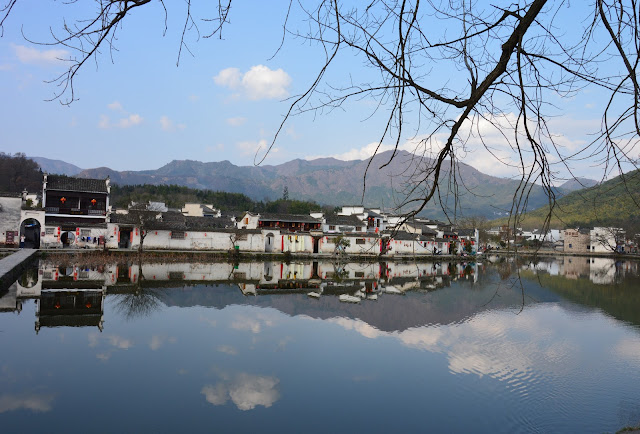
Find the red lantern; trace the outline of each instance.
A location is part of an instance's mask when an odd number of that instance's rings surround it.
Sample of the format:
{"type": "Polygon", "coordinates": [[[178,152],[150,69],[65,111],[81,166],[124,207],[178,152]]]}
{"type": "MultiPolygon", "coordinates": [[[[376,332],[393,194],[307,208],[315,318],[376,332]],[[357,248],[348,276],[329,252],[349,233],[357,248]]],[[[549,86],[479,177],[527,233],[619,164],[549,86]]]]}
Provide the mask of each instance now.
{"type": "Polygon", "coordinates": [[[59,200],[62,202],[63,206],[66,201],[66,199],[67,198],[63,197],[59,200]]]}
{"type": "Polygon", "coordinates": [[[91,202],[94,207],[97,202],[96,199],[92,199],[91,202]]]}

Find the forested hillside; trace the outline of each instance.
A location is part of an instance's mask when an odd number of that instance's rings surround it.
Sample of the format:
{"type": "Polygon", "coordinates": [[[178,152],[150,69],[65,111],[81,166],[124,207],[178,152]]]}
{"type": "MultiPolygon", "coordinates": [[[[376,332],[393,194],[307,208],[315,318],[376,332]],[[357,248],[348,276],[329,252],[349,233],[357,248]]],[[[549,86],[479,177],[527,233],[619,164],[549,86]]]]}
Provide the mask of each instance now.
{"type": "MultiPolygon", "coordinates": [[[[211,204],[215,207],[221,209],[223,213],[236,213],[246,211],[280,213],[307,214],[312,211],[319,210],[323,207],[312,201],[305,201],[286,199],[265,202],[261,201],[254,201],[244,194],[207,190],[202,190],[176,185],[127,185],[121,186],[116,184],[111,187],[111,204],[118,208],[126,208],[132,202],[163,201],[169,208],[181,208],[187,203],[211,204]]],[[[333,207],[325,208],[325,212],[333,212],[333,207]]]]}
{"type": "MultiPolygon", "coordinates": [[[[596,186],[571,193],[558,200],[552,214],[551,227],[558,228],[589,226],[613,226],[625,228],[628,234],[640,232],[640,169],[610,180],[596,186]]],[[[549,206],[544,206],[524,215],[519,225],[526,229],[542,227],[545,218],[549,212],[549,206]]],[[[507,219],[495,220],[495,224],[504,223],[507,219]]]]}
{"type": "Polygon", "coordinates": [[[6,192],[17,193],[21,192],[25,189],[32,193],[42,190],[42,174],[38,165],[36,162],[28,158],[23,153],[17,153],[13,155],[0,153],[0,192],[6,192]]]}

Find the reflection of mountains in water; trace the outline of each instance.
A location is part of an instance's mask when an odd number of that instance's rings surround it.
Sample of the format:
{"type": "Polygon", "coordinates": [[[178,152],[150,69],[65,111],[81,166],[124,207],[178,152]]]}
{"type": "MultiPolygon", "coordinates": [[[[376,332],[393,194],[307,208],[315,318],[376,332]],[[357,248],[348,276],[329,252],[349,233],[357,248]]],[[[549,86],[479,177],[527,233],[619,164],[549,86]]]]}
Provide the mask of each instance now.
{"type": "Polygon", "coordinates": [[[473,285],[466,281],[455,281],[447,288],[430,292],[418,290],[407,291],[403,294],[390,294],[379,291],[377,300],[364,300],[357,304],[340,302],[338,295],[322,295],[319,299],[311,298],[303,293],[292,293],[282,294],[270,293],[246,296],[240,291],[237,285],[199,286],[162,290],[161,301],[168,306],[188,307],[199,306],[221,309],[234,305],[246,305],[264,308],[270,307],[292,316],[303,315],[323,320],[338,317],[343,317],[360,320],[380,330],[390,332],[428,325],[458,323],[487,310],[517,307],[521,301],[519,291],[506,287],[496,288],[496,276],[488,276],[484,284],[473,285]],[[496,290],[501,294],[494,298],[496,290]]]}

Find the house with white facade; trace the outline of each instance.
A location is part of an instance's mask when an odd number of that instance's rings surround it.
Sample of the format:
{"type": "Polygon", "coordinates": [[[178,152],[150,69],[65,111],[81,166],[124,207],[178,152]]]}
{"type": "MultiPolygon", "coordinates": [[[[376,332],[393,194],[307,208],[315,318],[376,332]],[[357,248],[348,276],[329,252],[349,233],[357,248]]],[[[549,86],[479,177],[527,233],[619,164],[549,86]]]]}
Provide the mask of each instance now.
{"type": "Polygon", "coordinates": [[[202,217],[221,217],[221,210],[216,208],[211,204],[185,203],[185,204],[181,211],[185,216],[202,217]]]}
{"type": "Polygon", "coordinates": [[[625,235],[626,234],[624,230],[620,228],[610,227],[595,227],[589,231],[590,241],[590,252],[595,253],[610,253],[619,252],[624,249],[625,235]]]}

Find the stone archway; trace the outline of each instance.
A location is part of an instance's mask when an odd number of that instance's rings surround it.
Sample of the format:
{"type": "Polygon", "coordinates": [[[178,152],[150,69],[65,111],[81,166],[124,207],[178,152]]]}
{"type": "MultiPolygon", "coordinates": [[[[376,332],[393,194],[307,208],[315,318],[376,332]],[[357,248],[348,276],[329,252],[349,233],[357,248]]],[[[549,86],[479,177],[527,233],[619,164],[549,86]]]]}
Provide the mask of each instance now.
{"type": "Polygon", "coordinates": [[[75,233],[72,231],[66,231],[61,234],[60,239],[64,248],[70,247],[75,241],[75,233]]]}
{"type": "Polygon", "coordinates": [[[40,244],[41,226],[40,222],[34,218],[28,218],[23,220],[20,226],[20,248],[32,248],[36,249],[40,248],[40,244]]]}
{"type": "Polygon", "coordinates": [[[268,233],[265,238],[265,252],[269,253],[273,251],[275,242],[275,238],[273,233],[268,233]]]}

